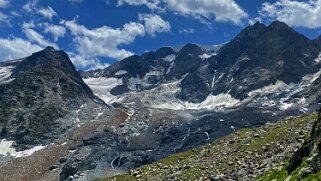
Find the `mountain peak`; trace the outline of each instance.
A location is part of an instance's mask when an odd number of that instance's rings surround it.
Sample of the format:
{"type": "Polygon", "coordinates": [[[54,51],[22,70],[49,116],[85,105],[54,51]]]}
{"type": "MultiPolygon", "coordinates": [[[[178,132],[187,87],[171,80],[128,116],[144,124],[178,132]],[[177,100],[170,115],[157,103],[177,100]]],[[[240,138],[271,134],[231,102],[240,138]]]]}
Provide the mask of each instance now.
{"type": "Polygon", "coordinates": [[[296,39],[302,41],[308,41],[309,39],[303,35],[299,33],[285,23],[280,21],[273,21],[267,28],[267,32],[266,33],[270,34],[272,36],[279,35],[277,36],[282,37],[286,39],[296,39]]]}
{"type": "Polygon", "coordinates": [[[179,54],[185,54],[191,52],[189,53],[193,52],[195,53],[198,52],[198,53],[202,52],[202,49],[199,45],[191,43],[187,43],[189,44],[184,45],[180,51],[179,50],[179,54]]]}
{"type": "MultiPolygon", "coordinates": [[[[68,55],[63,51],[59,51],[55,49],[55,48],[51,46],[48,46],[42,50],[39,51],[32,54],[30,57],[42,57],[46,56],[47,57],[48,55],[48,59],[53,59],[53,57],[60,56],[61,58],[62,59],[58,58],[54,59],[57,60],[61,60],[68,59],[68,55]]],[[[40,60],[38,59],[32,59],[35,60],[40,60]]]]}
{"type": "Polygon", "coordinates": [[[259,28],[266,27],[266,25],[258,21],[256,22],[252,25],[250,26],[253,28],[259,28]]]}
{"type": "Polygon", "coordinates": [[[277,20],[275,21],[274,21],[268,26],[271,27],[285,27],[290,28],[287,24],[281,21],[277,20]]]}
{"type": "Polygon", "coordinates": [[[169,47],[161,47],[163,48],[159,48],[155,53],[160,57],[164,57],[171,54],[175,54],[175,50],[174,52],[173,48],[169,47]]]}
{"type": "Polygon", "coordinates": [[[55,51],[55,48],[51,46],[47,46],[43,51],[55,51]]]}
{"type": "Polygon", "coordinates": [[[262,32],[266,29],[266,25],[262,24],[264,23],[256,22],[255,24],[251,25],[250,25],[241,31],[239,35],[234,39],[239,40],[246,40],[251,39],[256,37],[262,32]]]}
{"type": "Polygon", "coordinates": [[[69,76],[79,80],[81,79],[78,74],[68,55],[63,51],[58,51],[53,48],[54,47],[49,46],[44,49],[38,52],[33,53],[31,56],[27,57],[25,61],[23,61],[16,67],[14,71],[15,73],[24,74],[24,72],[50,72],[54,70],[58,70],[63,72],[69,76]]]}
{"type": "Polygon", "coordinates": [[[294,32],[298,34],[297,32],[296,32],[290,27],[285,23],[280,21],[275,21],[271,23],[268,27],[269,30],[276,31],[276,32],[289,31],[294,32]]]}
{"type": "Polygon", "coordinates": [[[50,46],[48,46],[42,50],[39,51],[32,54],[32,55],[37,54],[51,54],[57,52],[57,51],[54,47],[50,46]]]}

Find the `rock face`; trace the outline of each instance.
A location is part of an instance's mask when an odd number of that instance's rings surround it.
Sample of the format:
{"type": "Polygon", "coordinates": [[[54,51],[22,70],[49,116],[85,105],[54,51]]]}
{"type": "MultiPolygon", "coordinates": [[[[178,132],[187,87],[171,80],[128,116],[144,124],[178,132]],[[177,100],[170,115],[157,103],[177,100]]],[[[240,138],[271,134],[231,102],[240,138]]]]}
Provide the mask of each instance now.
{"type": "MultiPolygon", "coordinates": [[[[282,177],[284,173],[278,177],[272,178],[266,178],[265,175],[272,169],[279,170],[280,165],[289,160],[294,153],[296,149],[302,146],[302,138],[309,134],[315,117],[314,113],[313,115],[303,115],[299,117],[294,117],[275,123],[270,123],[257,128],[239,130],[234,133],[216,140],[203,146],[195,148],[186,152],[171,155],[171,156],[142,167],[134,169],[129,172],[119,176],[110,177],[102,180],[135,180],[139,174],[139,179],[144,180],[152,180],[156,178],[159,180],[234,180],[249,181],[262,180],[270,181],[272,180],[283,181],[287,178],[282,177]]],[[[305,174],[309,172],[309,169],[304,169],[305,174]]],[[[287,179],[291,181],[296,179],[287,179]]]]}
{"type": "Polygon", "coordinates": [[[318,71],[320,67],[314,61],[321,49],[311,49],[312,42],[302,35],[296,32],[285,24],[280,22],[275,22],[267,27],[258,23],[245,29],[232,41],[221,49],[217,57],[213,57],[211,65],[211,69],[223,70],[224,75],[214,88],[213,93],[226,92],[230,90],[231,96],[242,99],[247,97],[249,92],[274,83],[278,80],[287,84],[300,82],[304,76],[318,71]],[[232,84],[228,84],[229,80],[232,84]]]}
{"type": "MultiPolygon", "coordinates": [[[[319,98],[318,87],[321,83],[320,74],[321,63],[320,56],[321,49],[320,40],[310,40],[280,22],[275,22],[268,26],[257,23],[244,29],[235,39],[223,45],[207,47],[189,43],[180,49],[165,47],[155,51],[129,57],[102,70],[94,70],[81,73],[82,79],[65,53],[49,47],[26,58],[18,60],[0,63],[0,145],[9,145],[8,152],[12,157],[1,158],[4,154],[0,150],[0,175],[5,175],[3,180],[89,180],[112,175],[150,163],[175,153],[185,151],[205,144],[242,128],[258,127],[268,122],[274,122],[286,117],[311,112],[315,102],[319,98]],[[14,178],[9,174],[13,167],[17,169],[14,178]],[[33,167],[24,168],[24,162],[33,167]],[[27,155],[36,149],[38,152],[27,155]]],[[[281,145],[277,146],[273,142],[263,146],[260,141],[264,136],[265,126],[258,133],[246,132],[246,139],[239,146],[246,146],[254,138],[260,144],[254,144],[255,150],[245,147],[250,156],[257,149],[264,159],[272,158],[269,149],[273,144],[273,149],[284,151],[281,145]]],[[[224,175],[234,172],[241,176],[249,173],[253,164],[249,160],[243,170],[227,171],[224,175]]],[[[229,154],[238,152],[237,147],[230,147],[238,140],[229,138],[230,143],[224,144],[229,154]]],[[[293,142],[298,143],[301,135],[297,128],[295,132],[296,137],[290,140],[282,139],[288,146],[293,142]]],[[[230,159],[222,161],[230,166],[242,161],[239,157],[238,160],[230,159]]],[[[190,169],[190,165],[180,165],[184,171],[190,169]]],[[[272,137],[276,143],[273,130],[265,139],[272,137]]],[[[261,167],[262,162],[256,160],[255,168],[261,167]]],[[[221,178],[240,178],[228,175],[221,178]]],[[[225,151],[220,158],[227,158],[225,151]]],[[[280,134],[286,131],[276,128],[280,134]]],[[[136,173],[135,177],[140,178],[142,174],[136,173]]],[[[173,170],[168,165],[164,170],[173,170]]],[[[215,173],[213,179],[220,175],[215,173]]],[[[294,126],[287,121],[289,127],[294,126]]]]}
{"type": "Polygon", "coordinates": [[[309,167],[311,167],[313,172],[315,173],[321,171],[321,130],[321,109],[320,109],[318,114],[318,118],[316,122],[314,124],[312,128],[309,145],[308,152],[309,154],[305,156],[310,156],[308,159],[309,167]]]}
{"type": "Polygon", "coordinates": [[[94,99],[99,100],[92,92],[90,88],[83,82],[66,53],[62,51],[56,51],[51,46],[41,51],[33,54],[25,59],[12,62],[1,63],[0,66],[5,67],[11,66],[10,75],[7,81],[0,84],[0,134],[1,138],[11,139],[16,140],[17,144],[29,145],[42,144],[47,144],[67,130],[70,125],[64,123],[59,120],[73,110],[79,109],[82,104],[89,101],[93,102],[94,99]]]}
{"type": "Polygon", "coordinates": [[[215,50],[209,51],[198,45],[192,44],[187,44],[178,51],[168,48],[162,48],[155,52],[146,53],[141,56],[133,56],[119,62],[103,70],[98,70],[82,73],[82,77],[103,77],[107,78],[114,77],[122,80],[122,84],[117,86],[112,93],[114,95],[121,95],[125,93],[146,90],[156,87],[162,84],[182,79],[180,86],[181,91],[174,96],[181,100],[196,103],[200,103],[206,100],[209,95],[229,94],[234,98],[243,100],[249,97],[249,93],[267,86],[281,82],[288,85],[293,84],[300,84],[306,75],[317,73],[321,69],[320,58],[321,46],[319,40],[310,40],[292,29],[284,23],[276,21],[268,26],[258,23],[247,27],[233,40],[221,46],[215,50]]]}
{"type": "MultiPolygon", "coordinates": [[[[286,169],[288,173],[288,180],[293,179],[300,180],[309,176],[309,175],[316,174],[320,174],[321,168],[321,113],[321,107],[318,111],[317,118],[313,123],[309,138],[305,137],[304,144],[298,148],[294,154],[292,155],[288,165],[286,169]],[[294,173],[297,172],[296,174],[294,173]]],[[[312,179],[312,178],[314,177],[309,178],[312,179]]]]}
{"type": "MultiPolygon", "coordinates": [[[[318,111],[318,117],[316,121],[314,123],[312,127],[310,138],[310,139],[306,145],[300,148],[301,150],[305,150],[305,152],[297,152],[293,157],[293,159],[299,160],[302,161],[302,159],[298,159],[298,153],[300,153],[301,157],[308,157],[307,162],[308,162],[308,166],[305,166],[312,169],[310,170],[314,173],[321,171],[321,107],[318,111]]],[[[297,165],[300,165],[300,162],[298,162],[297,165]]]]}

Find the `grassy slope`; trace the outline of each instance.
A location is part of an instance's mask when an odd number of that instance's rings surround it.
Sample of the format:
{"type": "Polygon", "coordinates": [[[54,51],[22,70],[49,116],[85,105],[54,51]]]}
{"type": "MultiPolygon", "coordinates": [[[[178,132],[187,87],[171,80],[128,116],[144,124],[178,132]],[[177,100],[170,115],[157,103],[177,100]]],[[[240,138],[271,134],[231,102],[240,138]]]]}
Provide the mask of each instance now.
{"type": "MultiPolygon", "coordinates": [[[[125,175],[120,175],[108,178],[101,179],[102,181],[115,180],[134,180],[138,179],[157,180],[165,180],[169,179],[184,180],[192,180],[201,178],[205,179],[212,175],[219,175],[223,174],[227,176],[235,173],[242,169],[247,169],[255,172],[260,166],[253,168],[250,165],[262,165],[263,169],[259,172],[255,173],[248,177],[249,180],[284,180],[288,175],[285,169],[286,164],[297,147],[292,146],[302,144],[304,139],[308,139],[311,123],[316,119],[316,115],[312,114],[288,119],[275,124],[270,124],[254,129],[242,129],[232,134],[214,141],[204,146],[185,152],[172,155],[152,164],[146,165],[136,169],[125,175]],[[274,156],[281,155],[287,155],[276,158],[271,162],[276,164],[272,167],[278,169],[271,170],[269,166],[264,169],[264,161],[272,159],[270,153],[274,156]],[[283,151],[273,153],[281,144],[285,147],[283,151]],[[275,165],[280,165],[278,168],[275,165]]],[[[237,175],[233,178],[244,178],[240,175],[237,175]]],[[[321,174],[315,176],[319,178],[321,174]]]]}

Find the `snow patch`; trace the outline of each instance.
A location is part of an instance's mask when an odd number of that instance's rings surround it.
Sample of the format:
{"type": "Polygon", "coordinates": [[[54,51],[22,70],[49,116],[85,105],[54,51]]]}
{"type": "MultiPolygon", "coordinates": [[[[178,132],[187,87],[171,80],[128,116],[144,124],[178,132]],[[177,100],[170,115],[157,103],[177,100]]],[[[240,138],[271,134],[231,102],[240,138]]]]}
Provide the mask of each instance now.
{"type": "Polygon", "coordinates": [[[12,143],[13,145],[14,141],[9,141],[5,139],[2,139],[0,143],[0,155],[9,156],[11,156],[15,158],[22,157],[30,156],[31,155],[35,152],[40,150],[46,147],[47,146],[36,146],[30,149],[22,151],[17,152],[12,146],[12,143]]]}
{"type": "Polygon", "coordinates": [[[3,84],[8,83],[14,80],[15,79],[11,78],[10,77],[12,73],[12,70],[16,67],[12,66],[7,66],[5,67],[0,67],[0,84],[3,84]]]}
{"type": "Polygon", "coordinates": [[[176,56],[175,54],[170,54],[172,55],[169,55],[163,58],[163,60],[169,62],[173,62],[175,60],[176,56]]]}
{"type": "Polygon", "coordinates": [[[286,103],[282,102],[280,106],[281,111],[282,110],[286,110],[293,106],[293,103],[286,103]]]}
{"type": "MultiPolygon", "coordinates": [[[[131,102],[138,100],[147,107],[150,107],[160,109],[180,110],[189,109],[210,109],[221,110],[222,107],[232,107],[240,103],[240,100],[234,99],[231,95],[226,93],[217,95],[210,95],[201,103],[193,103],[181,100],[176,97],[178,92],[182,91],[180,87],[181,82],[185,76],[179,80],[172,82],[166,83],[152,89],[136,92],[130,92],[124,95],[121,100],[122,103],[126,104],[126,101],[131,102]]],[[[134,79],[136,81],[132,81],[132,84],[139,82],[134,79]]]]}
{"type": "Polygon", "coordinates": [[[174,65],[174,62],[171,62],[170,66],[167,71],[166,74],[169,74],[174,65]]]}
{"type": "Polygon", "coordinates": [[[128,88],[131,90],[138,91],[140,86],[142,87],[146,87],[149,86],[149,85],[146,80],[142,79],[140,79],[137,75],[137,78],[133,77],[131,77],[128,81],[128,88]]]}
{"type": "Polygon", "coordinates": [[[283,91],[288,89],[291,87],[283,82],[284,81],[277,80],[275,84],[271,84],[267,86],[265,86],[259,89],[255,90],[252,91],[247,94],[251,97],[254,96],[258,94],[265,94],[274,93],[279,91],[283,91]]]}
{"type": "MultiPolygon", "coordinates": [[[[209,95],[206,100],[201,103],[197,105],[197,108],[204,109],[213,109],[220,106],[231,107],[235,106],[236,105],[241,102],[239,100],[235,99],[229,94],[228,94],[220,93],[222,94],[214,95],[209,95]]],[[[192,105],[191,107],[193,107],[192,105]]]]}
{"type": "Polygon", "coordinates": [[[114,76],[118,76],[122,75],[127,74],[127,71],[125,70],[120,70],[114,74],[116,75],[114,76]]]}
{"type": "Polygon", "coordinates": [[[216,72],[213,77],[212,82],[211,88],[214,88],[215,82],[216,72]]]}
{"type": "Polygon", "coordinates": [[[219,107],[231,107],[235,106],[240,103],[240,100],[234,98],[229,94],[222,94],[224,93],[217,95],[209,95],[207,98],[207,99],[200,103],[192,103],[184,101],[178,100],[177,100],[173,102],[169,101],[165,103],[156,105],[154,105],[152,106],[156,108],[167,109],[177,110],[192,109],[203,109],[214,110],[219,107]]]}
{"type": "Polygon", "coordinates": [[[226,73],[222,73],[218,78],[219,81],[225,74],[226,73]]]}
{"type": "Polygon", "coordinates": [[[159,77],[163,75],[163,72],[159,70],[154,70],[147,73],[146,74],[142,79],[137,76],[135,79],[135,77],[131,77],[128,81],[128,85],[127,83],[129,89],[135,91],[140,91],[141,88],[145,88],[150,86],[153,85],[149,83],[150,79],[155,77],[159,77]]]}
{"type": "Polygon", "coordinates": [[[314,60],[316,63],[320,63],[321,61],[321,52],[320,52],[318,57],[314,60]]]}
{"type": "Polygon", "coordinates": [[[168,102],[164,103],[152,105],[151,106],[155,108],[162,109],[178,110],[184,110],[185,108],[186,107],[182,104],[178,102],[168,102]]]}
{"type": "Polygon", "coordinates": [[[162,72],[161,71],[153,70],[155,71],[151,71],[147,73],[146,74],[144,78],[145,81],[146,79],[147,78],[151,76],[161,76],[162,74],[162,72]]]}
{"type": "Polygon", "coordinates": [[[206,137],[206,141],[209,141],[210,139],[209,133],[208,132],[204,132],[207,138],[206,137]]]}
{"type": "Polygon", "coordinates": [[[114,88],[119,85],[122,85],[122,79],[112,78],[98,77],[100,78],[91,78],[83,79],[86,84],[93,90],[94,94],[100,98],[107,103],[111,103],[116,102],[116,101],[118,97],[111,94],[110,95],[110,91],[114,88]]]}
{"type": "Polygon", "coordinates": [[[311,84],[312,83],[318,78],[320,77],[321,73],[321,68],[319,71],[313,74],[309,74],[304,76],[302,79],[303,82],[306,82],[311,84]]]}
{"type": "Polygon", "coordinates": [[[205,53],[201,55],[199,55],[199,59],[200,58],[203,60],[205,60],[212,57],[213,56],[218,55],[215,53],[205,53]]]}
{"type": "Polygon", "coordinates": [[[248,56],[245,57],[240,60],[240,61],[244,61],[251,60],[248,56]]]}

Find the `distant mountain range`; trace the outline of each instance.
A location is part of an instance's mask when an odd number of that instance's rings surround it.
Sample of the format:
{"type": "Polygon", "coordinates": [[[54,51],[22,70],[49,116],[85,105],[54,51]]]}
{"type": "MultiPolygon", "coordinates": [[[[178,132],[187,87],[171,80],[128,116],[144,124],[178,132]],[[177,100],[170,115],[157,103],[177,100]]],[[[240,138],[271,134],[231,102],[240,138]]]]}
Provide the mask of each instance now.
{"type": "Polygon", "coordinates": [[[105,69],[77,72],[67,54],[49,47],[26,58],[0,63],[0,174],[4,180],[88,180],[117,174],[160,159],[169,155],[197,147],[242,128],[259,126],[269,122],[275,122],[286,117],[313,112],[321,102],[321,38],[310,40],[283,23],[276,21],[267,26],[259,22],[247,27],[231,41],[221,45],[205,46],[194,44],[187,44],[179,48],[163,47],[155,51],[129,57],[113,64],[105,69]]]}
{"type": "MultiPolygon", "coordinates": [[[[101,96],[105,96],[108,103],[112,95],[116,96],[127,97],[126,93],[134,92],[151,91],[157,87],[161,87],[162,85],[179,81],[179,85],[176,92],[168,92],[167,95],[173,95],[171,100],[166,99],[166,103],[180,104],[183,108],[185,106],[177,102],[184,101],[195,104],[201,104],[207,101],[213,101],[223,98],[235,103],[248,102],[257,98],[258,94],[277,93],[274,91],[284,92],[278,100],[293,99],[299,94],[305,95],[310,98],[306,100],[308,104],[314,103],[320,101],[320,95],[309,95],[309,89],[316,85],[310,86],[307,84],[317,84],[321,66],[320,62],[321,54],[320,38],[315,40],[311,40],[293,30],[284,23],[276,21],[268,26],[259,23],[246,27],[236,38],[229,42],[214,49],[209,50],[195,44],[187,44],[177,51],[169,47],[164,47],[154,52],[149,52],[139,56],[133,56],[118,62],[103,70],[94,70],[81,73],[89,85],[93,82],[95,78],[106,78],[114,83],[110,88],[108,98],[100,92],[101,96]]],[[[96,86],[93,90],[98,91],[96,86]]]]}

